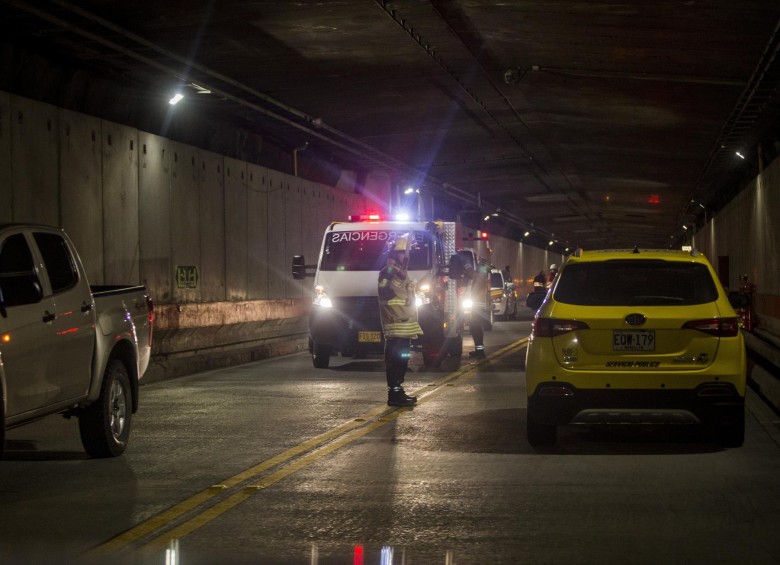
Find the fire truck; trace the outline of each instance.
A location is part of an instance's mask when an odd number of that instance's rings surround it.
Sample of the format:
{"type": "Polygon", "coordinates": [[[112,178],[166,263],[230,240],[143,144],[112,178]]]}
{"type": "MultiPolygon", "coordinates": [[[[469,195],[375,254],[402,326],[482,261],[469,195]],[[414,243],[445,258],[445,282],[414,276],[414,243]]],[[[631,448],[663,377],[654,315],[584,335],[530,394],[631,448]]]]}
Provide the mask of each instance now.
{"type": "Polygon", "coordinates": [[[464,320],[462,302],[465,294],[462,257],[456,252],[456,222],[388,220],[374,214],[350,216],[349,221],[332,222],[325,230],[317,264],[307,265],[303,255],[293,256],[292,276],[298,280],[314,276],[313,298],[309,318],[309,348],[315,368],[327,368],[333,355],[360,356],[383,351],[384,339],[380,322],[377,289],[379,271],[385,266],[388,253],[397,237],[406,236],[412,244],[409,254],[408,277],[416,283],[416,299],[419,323],[424,334],[413,344],[421,349],[425,365],[435,365],[448,355],[461,357],[464,320]]]}

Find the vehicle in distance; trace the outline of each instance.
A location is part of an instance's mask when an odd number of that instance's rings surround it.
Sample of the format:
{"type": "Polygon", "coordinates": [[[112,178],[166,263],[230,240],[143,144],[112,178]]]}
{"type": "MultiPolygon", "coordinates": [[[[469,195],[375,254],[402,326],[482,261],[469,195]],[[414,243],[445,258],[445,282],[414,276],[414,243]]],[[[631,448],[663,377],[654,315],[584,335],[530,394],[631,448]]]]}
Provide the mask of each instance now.
{"type": "Polygon", "coordinates": [[[63,230],[43,225],[0,225],[0,390],[2,394],[0,405],[4,425],[0,430],[0,456],[4,445],[5,430],[56,413],[78,417],[82,444],[89,455],[95,457],[118,456],[124,452],[129,439],[132,415],[138,409],[138,384],[150,361],[153,315],[152,301],[144,286],[112,286],[90,287],[80,259],[71,241],[63,230]]]}
{"type": "Polygon", "coordinates": [[[516,317],[517,313],[517,296],[513,282],[505,280],[503,272],[493,268],[490,272],[490,291],[494,317],[500,320],[505,320],[516,317]]]}
{"type": "Polygon", "coordinates": [[[533,445],[554,445],[559,424],[704,424],[724,446],[740,446],[744,442],[746,367],[744,339],[735,313],[709,261],[696,251],[647,250],[577,251],[563,265],[553,287],[535,316],[526,356],[527,402],[527,439],[533,445]]]}
{"type": "MultiPolygon", "coordinates": [[[[484,331],[492,331],[494,320],[493,308],[491,300],[490,286],[487,282],[484,285],[484,294],[479,297],[473,289],[473,283],[469,283],[462,298],[462,307],[465,318],[470,323],[473,314],[478,314],[482,321],[484,331]]],[[[479,269],[479,264],[481,259],[473,249],[460,249],[456,252],[460,257],[463,263],[464,269],[471,270],[476,274],[479,269]]],[[[485,282],[489,277],[489,272],[479,276],[485,276],[485,282]]]]}

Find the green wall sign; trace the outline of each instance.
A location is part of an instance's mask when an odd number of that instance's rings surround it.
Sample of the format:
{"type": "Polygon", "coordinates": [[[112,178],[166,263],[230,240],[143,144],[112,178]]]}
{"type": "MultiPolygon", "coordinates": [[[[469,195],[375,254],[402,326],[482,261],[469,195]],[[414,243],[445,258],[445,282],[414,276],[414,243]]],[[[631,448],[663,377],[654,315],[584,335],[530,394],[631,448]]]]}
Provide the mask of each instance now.
{"type": "Polygon", "coordinates": [[[197,288],[198,282],[198,271],[197,266],[176,266],[176,284],[178,288],[187,288],[192,289],[197,288]]]}

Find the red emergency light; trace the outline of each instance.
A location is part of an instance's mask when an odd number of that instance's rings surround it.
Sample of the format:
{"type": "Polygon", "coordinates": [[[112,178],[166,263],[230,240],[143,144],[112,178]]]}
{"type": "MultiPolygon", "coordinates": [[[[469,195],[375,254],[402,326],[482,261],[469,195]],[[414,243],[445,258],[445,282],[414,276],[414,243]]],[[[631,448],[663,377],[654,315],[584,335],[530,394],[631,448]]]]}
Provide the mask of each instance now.
{"type": "Polygon", "coordinates": [[[383,217],[379,214],[360,214],[356,215],[349,215],[348,218],[350,222],[376,221],[382,221],[383,217]]]}

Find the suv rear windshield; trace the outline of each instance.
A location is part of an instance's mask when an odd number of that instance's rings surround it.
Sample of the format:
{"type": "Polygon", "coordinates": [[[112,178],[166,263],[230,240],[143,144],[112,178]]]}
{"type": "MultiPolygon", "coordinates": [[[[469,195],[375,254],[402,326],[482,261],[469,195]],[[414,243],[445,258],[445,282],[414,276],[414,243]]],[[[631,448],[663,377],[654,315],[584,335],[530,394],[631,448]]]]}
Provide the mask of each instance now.
{"type": "Polygon", "coordinates": [[[657,260],[611,260],[600,262],[570,264],[562,270],[554,292],[554,299],[559,302],[577,305],[612,306],[665,305],[686,305],[701,304],[715,301],[718,295],[716,287],[706,266],[696,263],[688,263],[657,260]]]}

